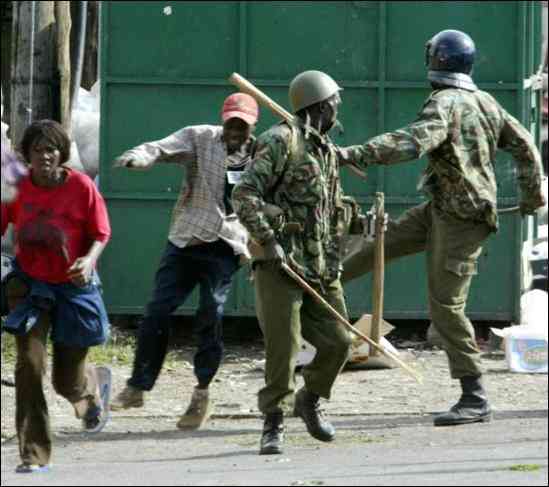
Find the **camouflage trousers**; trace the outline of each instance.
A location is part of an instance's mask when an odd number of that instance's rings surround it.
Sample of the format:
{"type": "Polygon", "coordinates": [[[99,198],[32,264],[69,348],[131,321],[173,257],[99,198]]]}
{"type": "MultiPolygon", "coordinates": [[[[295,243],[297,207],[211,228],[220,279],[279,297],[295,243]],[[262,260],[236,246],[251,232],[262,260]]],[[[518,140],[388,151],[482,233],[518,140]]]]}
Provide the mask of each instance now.
{"type": "MultiPolygon", "coordinates": [[[[465,314],[466,304],[472,279],[477,273],[477,262],[482,250],[482,245],[491,232],[488,225],[451,218],[438,212],[431,203],[426,203],[406,211],[397,221],[390,221],[385,237],[385,257],[386,263],[408,255],[426,252],[429,304],[432,322],[441,339],[449,360],[450,371],[453,378],[457,379],[467,376],[478,376],[482,374],[479,349],[477,345],[473,326],[465,314]]],[[[373,270],[374,260],[374,243],[366,243],[362,248],[345,258],[342,282],[350,281],[373,270]]],[[[412,293],[416,284],[410,282],[410,289],[412,293]]]]}
{"type": "MultiPolygon", "coordinates": [[[[329,400],[334,382],[349,357],[351,338],[345,328],[332,318],[330,314],[281,270],[271,268],[269,264],[258,264],[254,272],[257,315],[264,335],[266,354],[265,380],[267,385],[259,392],[258,404],[261,411],[265,414],[279,412],[290,413],[293,409],[295,386],[295,368],[302,337],[318,349],[314,360],[302,370],[307,390],[329,400]]],[[[343,317],[347,315],[342,287],[339,280],[328,285],[322,295],[343,317]]]]}

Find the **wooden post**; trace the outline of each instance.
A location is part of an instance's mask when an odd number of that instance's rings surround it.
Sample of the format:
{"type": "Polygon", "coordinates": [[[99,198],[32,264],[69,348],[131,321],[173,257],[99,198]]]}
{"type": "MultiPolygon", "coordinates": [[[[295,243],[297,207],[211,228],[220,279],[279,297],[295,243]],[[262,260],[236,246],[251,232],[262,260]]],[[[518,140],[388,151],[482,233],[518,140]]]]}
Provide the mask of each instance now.
{"type": "MultiPolygon", "coordinates": [[[[372,323],[371,337],[373,341],[379,345],[381,338],[381,322],[383,318],[384,284],[384,242],[385,220],[384,193],[376,193],[375,214],[376,212],[375,237],[374,264],[373,275],[373,300],[372,323]]],[[[373,348],[369,351],[371,356],[375,356],[379,354],[378,349],[373,348]]]]}
{"type": "Polygon", "coordinates": [[[44,118],[56,118],[56,106],[55,65],[56,61],[55,50],[55,26],[54,1],[19,1],[13,3],[12,67],[12,80],[10,126],[10,134],[13,145],[17,146],[27,125],[32,121],[44,118]]]}
{"type": "Polygon", "coordinates": [[[55,13],[57,28],[57,65],[59,74],[60,86],[60,123],[69,135],[71,132],[71,63],[70,48],[71,18],[71,9],[69,1],[55,1],[55,13]]]}
{"type": "Polygon", "coordinates": [[[9,115],[11,111],[11,100],[10,96],[11,90],[11,60],[11,56],[12,32],[13,28],[12,21],[12,2],[0,2],[1,39],[0,50],[2,62],[0,66],[4,113],[1,120],[9,125],[9,115]]]}
{"type": "Polygon", "coordinates": [[[94,84],[98,79],[98,49],[99,41],[98,37],[99,27],[99,19],[100,1],[88,1],[87,15],[88,15],[86,30],[86,34],[85,49],[81,85],[85,89],[90,90],[94,84]]]}

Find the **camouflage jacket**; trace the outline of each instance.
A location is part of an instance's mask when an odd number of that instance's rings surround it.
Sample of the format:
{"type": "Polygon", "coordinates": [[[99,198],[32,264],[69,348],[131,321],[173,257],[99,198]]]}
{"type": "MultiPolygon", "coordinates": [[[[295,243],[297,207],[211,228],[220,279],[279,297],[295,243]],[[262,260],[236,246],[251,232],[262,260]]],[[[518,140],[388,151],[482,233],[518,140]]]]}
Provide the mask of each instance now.
{"type": "Polygon", "coordinates": [[[340,273],[340,246],[345,227],[346,210],[343,203],[339,174],[339,165],[335,147],[328,138],[311,134],[306,138],[302,129],[284,123],[272,127],[258,138],[256,151],[250,166],[232,193],[233,206],[241,222],[248,230],[253,240],[260,244],[274,236],[284,249],[290,265],[308,281],[319,284],[331,282],[338,278],[340,273]],[[284,222],[298,227],[298,231],[286,232],[280,222],[274,223],[265,208],[266,204],[275,205],[282,209],[284,222]]]}
{"type": "Polygon", "coordinates": [[[540,155],[529,132],[514,118],[504,110],[492,96],[482,91],[471,92],[454,88],[434,91],[424,105],[417,119],[405,128],[370,139],[364,145],[348,147],[342,150],[342,164],[346,158],[364,166],[371,164],[392,164],[417,159],[427,154],[429,162],[420,186],[433,200],[436,207],[442,212],[457,218],[488,223],[493,230],[497,230],[497,186],[494,166],[496,151],[501,149],[511,154],[519,165],[519,180],[522,192],[522,205],[531,212],[541,205],[541,190],[542,168],[540,155]]]}

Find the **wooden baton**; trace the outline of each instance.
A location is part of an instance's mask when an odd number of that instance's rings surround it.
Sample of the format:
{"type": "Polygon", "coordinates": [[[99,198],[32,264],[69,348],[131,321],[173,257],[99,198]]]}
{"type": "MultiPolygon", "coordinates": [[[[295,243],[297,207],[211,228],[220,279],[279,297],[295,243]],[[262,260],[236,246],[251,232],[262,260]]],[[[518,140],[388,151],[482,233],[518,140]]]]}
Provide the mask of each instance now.
{"type": "Polygon", "coordinates": [[[330,313],[336,319],[350,331],[359,337],[373,347],[392,360],[411,375],[418,383],[422,384],[423,382],[422,376],[420,375],[410,367],[404,363],[401,359],[391,352],[387,350],[362,333],[354,327],[339,313],[298,274],[286,264],[284,262],[281,267],[293,279],[317,301],[325,307],[330,313]]]}
{"type": "MultiPolygon", "coordinates": [[[[250,95],[260,104],[271,110],[276,115],[290,123],[295,123],[296,117],[290,113],[251,83],[239,74],[235,72],[227,80],[241,91],[250,95]]],[[[365,180],[367,179],[366,173],[353,163],[348,163],[345,167],[349,168],[355,175],[365,180]]]]}
{"type": "Polygon", "coordinates": [[[233,73],[228,80],[243,92],[248,94],[254,98],[257,102],[270,109],[274,113],[283,119],[291,123],[295,122],[295,117],[281,106],[274,101],[264,93],[243,77],[237,73],[233,73]]]}

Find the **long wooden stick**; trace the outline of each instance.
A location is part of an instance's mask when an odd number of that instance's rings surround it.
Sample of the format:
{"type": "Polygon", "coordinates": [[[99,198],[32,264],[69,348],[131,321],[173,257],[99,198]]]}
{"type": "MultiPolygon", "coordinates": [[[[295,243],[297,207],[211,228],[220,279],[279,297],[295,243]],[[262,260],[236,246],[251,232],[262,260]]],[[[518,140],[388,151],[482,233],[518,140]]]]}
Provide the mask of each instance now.
{"type": "MultiPolygon", "coordinates": [[[[374,262],[373,275],[373,302],[371,339],[379,345],[381,336],[381,322],[383,318],[384,286],[385,275],[384,256],[384,233],[385,217],[384,194],[378,192],[376,195],[376,203],[375,207],[376,211],[374,262]]],[[[371,350],[371,356],[378,356],[378,349],[371,350]]]]}
{"type": "MultiPolygon", "coordinates": [[[[276,115],[280,117],[289,123],[295,123],[296,117],[290,113],[241,75],[235,72],[227,80],[243,92],[248,94],[254,98],[258,103],[268,108],[276,115]]],[[[353,163],[349,163],[345,166],[361,179],[367,180],[366,173],[353,163]]]]}
{"type": "Polygon", "coordinates": [[[274,101],[264,93],[243,77],[237,73],[233,73],[228,80],[243,92],[248,94],[254,98],[259,103],[270,109],[274,113],[283,119],[291,123],[295,121],[295,117],[281,106],[274,101]]]}
{"type": "Polygon", "coordinates": [[[392,360],[411,375],[420,385],[423,381],[422,377],[415,371],[407,365],[394,354],[372,340],[354,327],[325,300],[300,276],[292,269],[287,264],[283,263],[282,267],[287,274],[291,277],[318,302],[324,306],[338,321],[350,331],[359,337],[373,347],[392,360]]]}

